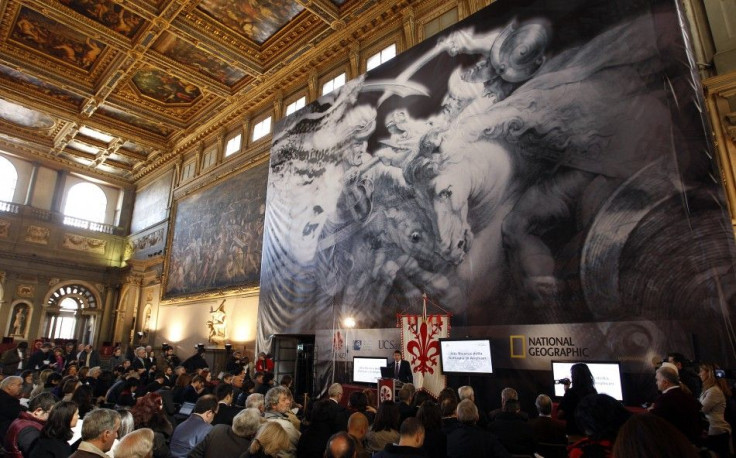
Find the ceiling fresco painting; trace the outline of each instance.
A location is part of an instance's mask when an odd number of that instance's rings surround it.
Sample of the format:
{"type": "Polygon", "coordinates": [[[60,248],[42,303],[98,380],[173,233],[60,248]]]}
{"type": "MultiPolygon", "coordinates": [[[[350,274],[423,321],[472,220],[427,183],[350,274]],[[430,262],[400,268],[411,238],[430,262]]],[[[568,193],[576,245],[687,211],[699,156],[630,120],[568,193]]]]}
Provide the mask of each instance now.
{"type": "Polygon", "coordinates": [[[71,105],[78,106],[82,103],[83,98],[73,93],[44,82],[39,79],[16,70],[1,64],[0,65],[0,73],[1,77],[40,92],[57,100],[59,100],[71,105]]]}
{"type": "Polygon", "coordinates": [[[2,99],[0,99],[0,118],[7,121],[23,127],[34,129],[43,130],[52,128],[55,124],[54,119],[42,113],[2,99]]]}
{"type": "Polygon", "coordinates": [[[165,32],[154,46],[154,49],[160,53],[183,65],[194,67],[200,74],[214,79],[221,83],[231,87],[235,85],[245,77],[246,73],[230,66],[218,58],[203,51],[197,48],[185,40],[181,39],[170,33],[165,32]]]}
{"type": "Polygon", "coordinates": [[[307,88],[307,75],[315,72],[320,76],[344,56],[322,42],[333,42],[345,49],[353,43],[370,43],[386,23],[395,28],[396,12],[412,10],[422,0],[401,0],[397,2],[346,0],[293,1],[289,0],[1,0],[0,5],[0,141],[22,147],[17,152],[31,160],[60,158],[60,165],[102,180],[131,185],[182,155],[190,155],[196,143],[215,144],[222,132],[231,130],[233,124],[280,103],[276,99],[307,88]]]}
{"type": "Polygon", "coordinates": [[[170,134],[171,130],[151,121],[108,105],[106,105],[97,110],[102,114],[122,122],[130,124],[138,128],[150,131],[156,134],[164,137],[170,134]]]}
{"type": "Polygon", "coordinates": [[[143,18],[131,13],[110,0],[58,0],[63,4],[69,7],[75,11],[107,27],[112,30],[129,38],[133,38],[140,29],[144,23],[143,18]]]}
{"type": "Polygon", "coordinates": [[[185,82],[174,76],[170,75],[163,71],[148,67],[139,71],[133,76],[132,80],[135,86],[140,92],[143,95],[165,104],[190,104],[201,95],[200,89],[196,86],[190,83],[185,82]]]}
{"type": "Polygon", "coordinates": [[[16,20],[12,35],[13,39],[42,53],[84,70],[89,70],[105,48],[104,44],[89,37],[85,37],[82,33],[50,19],[30,9],[23,7],[16,20]]]}
{"type": "Polygon", "coordinates": [[[220,22],[257,43],[262,44],[297,15],[305,9],[296,2],[285,0],[272,0],[265,2],[257,0],[203,0],[198,7],[220,22]]]}

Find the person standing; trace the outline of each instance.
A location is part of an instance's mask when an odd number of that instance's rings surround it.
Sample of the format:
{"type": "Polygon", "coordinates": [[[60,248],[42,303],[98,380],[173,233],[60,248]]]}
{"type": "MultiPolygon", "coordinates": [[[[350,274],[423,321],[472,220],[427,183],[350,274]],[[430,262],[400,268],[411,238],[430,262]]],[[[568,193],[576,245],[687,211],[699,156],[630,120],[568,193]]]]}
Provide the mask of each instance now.
{"type": "Polygon", "coordinates": [[[716,377],[716,365],[708,363],[702,363],[699,368],[699,377],[702,382],[702,391],[699,400],[702,407],[701,411],[705,416],[708,422],[708,433],[706,441],[706,445],[708,449],[716,453],[722,458],[726,458],[730,456],[730,449],[731,425],[725,420],[726,400],[731,394],[730,390],[724,379],[716,377]]]}
{"type": "Polygon", "coordinates": [[[582,437],[584,434],[578,427],[575,420],[575,411],[580,400],[591,394],[598,394],[594,386],[594,379],[588,366],[583,363],[576,363],[571,368],[571,380],[565,379],[564,387],[565,393],[558,409],[558,419],[566,421],[566,431],[569,436],[575,436],[582,437]]]}
{"type": "Polygon", "coordinates": [[[390,362],[389,365],[393,370],[393,378],[398,380],[404,383],[413,383],[413,377],[410,366],[409,362],[403,359],[400,351],[396,350],[393,355],[393,362],[390,362]]]}
{"type": "Polygon", "coordinates": [[[0,363],[2,363],[2,374],[5,376],[16,375],[21,371],[27,368],[28,362],[28,343],[24,341],[18,343],[18,345],[14,348],[9,349],[2,353],[0,357],[0,363]]]}

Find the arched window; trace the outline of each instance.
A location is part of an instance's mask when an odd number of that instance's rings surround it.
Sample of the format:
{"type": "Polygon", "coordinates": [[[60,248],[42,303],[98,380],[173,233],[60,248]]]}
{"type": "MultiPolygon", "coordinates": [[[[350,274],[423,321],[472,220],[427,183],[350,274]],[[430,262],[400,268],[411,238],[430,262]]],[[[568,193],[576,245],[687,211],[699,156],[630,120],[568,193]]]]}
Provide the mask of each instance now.
{"type": "Polygon", "coordinates": [[[97,301],[93,293],[83,285],[73,284],[60,287],[50,295],[46,303],[47,310],[44,336],[53,339],[77,339],[81,341],[92,342],[94,335],[96,319],[96,313],[89,313],[97,310],[97,301]]]}
{"type": "Polygon", "coordinates": [[[107,198],[103,190],[99,186],[86,182],[75,184],[70,188],[67,194],[64,215],[66,216],[99,223],[104,223],[107,206],[107,198]]]}
{"type": "Polygon", "coordinates": [[[11,202],[13,201],[18,175],[16,169],[11,162],[3,157],[0,157],[0,201],[11,202]]]}

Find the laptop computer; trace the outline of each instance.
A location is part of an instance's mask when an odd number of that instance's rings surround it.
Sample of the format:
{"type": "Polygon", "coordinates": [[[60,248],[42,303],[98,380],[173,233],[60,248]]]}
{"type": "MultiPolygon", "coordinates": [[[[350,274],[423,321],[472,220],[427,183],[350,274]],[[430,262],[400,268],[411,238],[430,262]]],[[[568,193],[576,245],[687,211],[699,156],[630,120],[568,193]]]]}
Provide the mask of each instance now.
{"type": "Polygon", "coordinates": [[[394,372],[392,367],[380,367],[380,371],[382,379],[383,378],[393,378],[394,376],[393,372],[394,372]]]}
{"type": "Polygon", "coordinates": [[[181,406],[178,412],[178,415],[186,416],[188,417],[192,412],[195,406],[195,404],[190,402],[184,402],[181,406]]]}

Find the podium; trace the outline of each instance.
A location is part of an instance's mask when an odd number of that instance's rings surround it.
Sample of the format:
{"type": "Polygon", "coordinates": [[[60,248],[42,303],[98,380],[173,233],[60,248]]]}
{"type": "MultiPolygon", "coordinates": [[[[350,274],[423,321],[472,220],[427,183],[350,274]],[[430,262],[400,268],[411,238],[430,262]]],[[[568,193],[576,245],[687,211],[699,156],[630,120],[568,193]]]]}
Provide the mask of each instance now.
{"type": "Polygon", "coordinates": [[[387,401],[391,401],[398,402],[398,392],[404,384],[397,379],[389,378],[382,378],[378,380],[378,394],[377,398],[379,407],[382,402],[387,401]]]}

